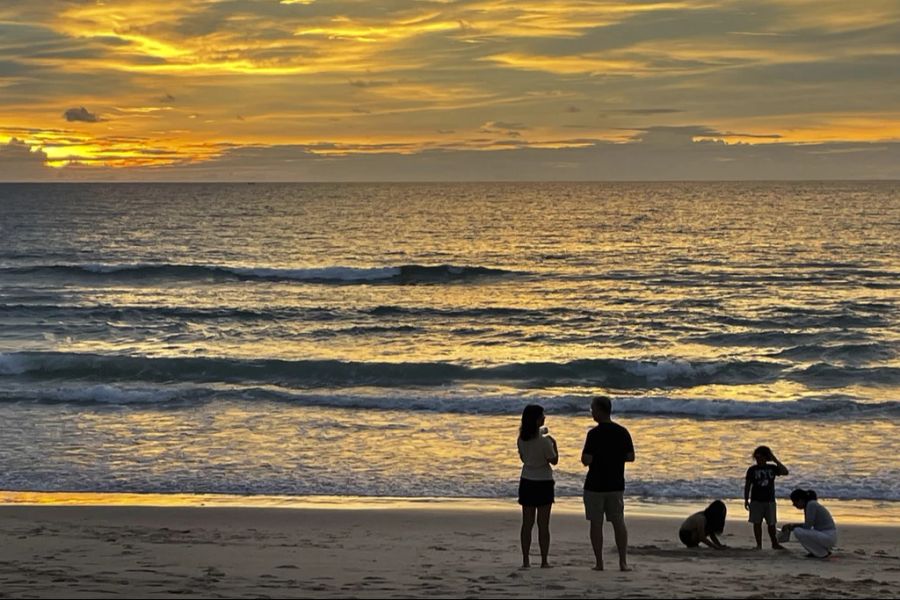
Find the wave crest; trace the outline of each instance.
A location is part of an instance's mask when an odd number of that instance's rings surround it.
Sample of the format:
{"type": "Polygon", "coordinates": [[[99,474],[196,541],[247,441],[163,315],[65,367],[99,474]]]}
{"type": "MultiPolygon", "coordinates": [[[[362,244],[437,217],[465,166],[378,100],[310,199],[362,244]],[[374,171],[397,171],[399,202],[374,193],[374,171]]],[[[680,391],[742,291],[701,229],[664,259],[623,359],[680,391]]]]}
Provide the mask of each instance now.
{"type": "Polygon", "coordinates": [[[519,273],[503,269],[478,266],[434,265],[409,265],[374,267],[351,267],[337,266],[306,268],[255,267],[197,264],[144,263],[120,264],[88,263],[84,264],[58,264],[0,268],[3,273],[32,275],[49,274],[77,277],[132,278],[148,277],[183,280],[210,279],[224,279],[290,281],[325,284],[332,283],[372,283],[376,282],[404,284],[423,283],[436,283],[494,276],[514,275],[519,273]]]}

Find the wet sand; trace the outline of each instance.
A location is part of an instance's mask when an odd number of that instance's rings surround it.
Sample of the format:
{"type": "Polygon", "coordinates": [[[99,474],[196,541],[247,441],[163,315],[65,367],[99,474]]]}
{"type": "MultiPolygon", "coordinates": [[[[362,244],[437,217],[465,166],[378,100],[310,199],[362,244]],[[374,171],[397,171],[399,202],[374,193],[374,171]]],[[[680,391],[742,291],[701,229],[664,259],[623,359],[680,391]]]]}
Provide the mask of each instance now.
{"type": "Polygon", "coordinates": [[[585,519],[573,511],[553,515],[551,561],[555,568],[520,570],[517,506],[510,501],[509,510],[442,507],[433,503],[413,508],[252,508],[117,506],[0,506],[0,597],[263,597],[283,598],[392,597],[544,597],[548,598],[629,597],[701,597],[724,598],[786,597],[895,598],[900,587],[900,528],[894,526],[840,525],[840,544],[831,560],[808,559],[800,546],[791,542],[788,551],[754,550],[749,524],[735,520],[728,523],[723,541],[731,547],[724,551],[681,548],[676,536],[680,518],[631,515],[629,519],[631,573],[618,572],[611,530],[607,524],[606,572],[594,572],[585,519]]]}

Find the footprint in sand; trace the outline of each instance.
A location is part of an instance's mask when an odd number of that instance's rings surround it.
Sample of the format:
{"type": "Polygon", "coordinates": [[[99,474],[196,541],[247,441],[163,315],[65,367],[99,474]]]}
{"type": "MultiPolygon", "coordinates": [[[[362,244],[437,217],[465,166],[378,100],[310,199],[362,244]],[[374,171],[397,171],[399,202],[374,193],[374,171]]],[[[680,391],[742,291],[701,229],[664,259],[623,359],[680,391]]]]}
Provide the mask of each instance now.
{"type": "Polygon", "coordinates": [[[203,570],[204,577],[222,577],[226,575],[226,573],[214,567],[210,566],[203,570]]]}
{"type": "Polygon", "coordinates": [[[557,584],[552,584],[552,583],[545,586],[543,586],[547,589],[552,590],[563,590],[567,588],[563,585],[557,584]]]}

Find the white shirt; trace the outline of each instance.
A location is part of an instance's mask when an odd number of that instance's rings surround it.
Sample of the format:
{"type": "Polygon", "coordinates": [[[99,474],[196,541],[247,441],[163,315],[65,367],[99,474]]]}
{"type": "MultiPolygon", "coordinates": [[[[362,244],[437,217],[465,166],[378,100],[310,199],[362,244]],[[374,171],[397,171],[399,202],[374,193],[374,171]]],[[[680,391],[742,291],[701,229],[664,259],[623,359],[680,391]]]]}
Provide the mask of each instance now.
{"type": "Polygon", "coordinates": [[[518,439],[518,451],[523,463],[521,478],[531,480],[553,480],[553,472],[549,461],[557,458],[557,454],[552,443],[548,437],[539,434],[529,440],[525,441],[518,439]]]}
{"type": "Polygon", "coordinates": [[[804,511],[805,517],[805,522],[802,528],[809,529],[813,529],[819,531],[826,531],[836,529],[834,521],[829,511],[815,500],[808,501],[804,511]]]}

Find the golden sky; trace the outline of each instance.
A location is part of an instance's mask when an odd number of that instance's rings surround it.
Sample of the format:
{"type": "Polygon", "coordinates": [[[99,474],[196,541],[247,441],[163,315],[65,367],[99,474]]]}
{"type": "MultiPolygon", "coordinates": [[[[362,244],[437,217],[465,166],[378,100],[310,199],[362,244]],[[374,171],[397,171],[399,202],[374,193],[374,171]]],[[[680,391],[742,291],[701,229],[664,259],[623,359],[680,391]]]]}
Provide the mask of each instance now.
{"type": "MultiPolygon", "coordinates": [[[[0,5],[0,174],[46,173],[126,177],[192,171],[208,178],[237,165],[253,165],[260,177],[289,178],[297,161],[341,162],[362,178],[404,165],[421,169],[426,157],[439,153],[449,168],[466,168],[470,158],[453,165],[449,155],[509,161],[536,156],[565,165],[574,160],[593,160],[576,151],[611,144],[665,147],[716,140],[730,146],[814,146],[857,158],[886,144],[893,158],[900,135],[900,3],[896,0],[692,0],[688,1],[484,0],[4,0],[0,5]],[[394,158],[378,168],[371,155],[394,158]]],[[[744,160],[747,148],[716,160],[744,160]]]]}

